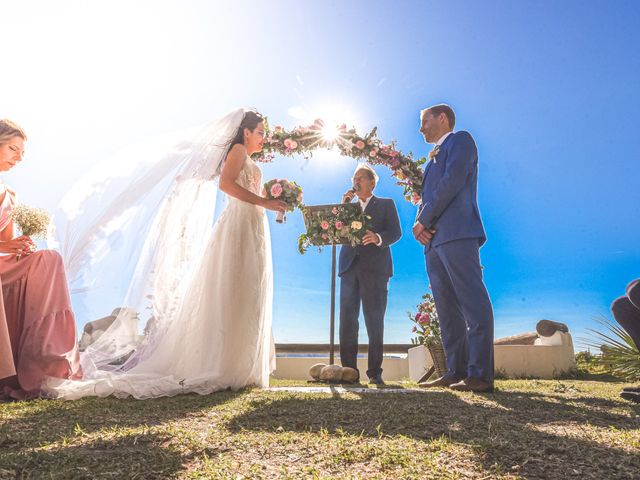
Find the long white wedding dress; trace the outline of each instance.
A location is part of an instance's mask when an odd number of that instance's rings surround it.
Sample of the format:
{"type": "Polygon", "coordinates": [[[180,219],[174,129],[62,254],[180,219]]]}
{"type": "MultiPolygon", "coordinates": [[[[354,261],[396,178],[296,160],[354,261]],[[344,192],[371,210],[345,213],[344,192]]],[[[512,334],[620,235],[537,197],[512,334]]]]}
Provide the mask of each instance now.
{"type": "MultiPolygon", "coordinates": [[[[231,197],[227,206],[212,228],[202,237],[192,233],[202,230],[197,224],[208,215],[212,218],[211,194],[201,195],[204,187],[208,188],[226,153],[227,146],[216,143],[213,154],[208,150],[206,163],[185,167],[191,177],[184,182],[185,174],[176,176],[156,211],[140,257],[152,256],[151,268],[146,261],[135,268],[136,273],[129,292],[148,291],[153,316],[140,343],[132,347],[123,340],[123,326],[117,320],[96,344],[83,353],[84,380],[51,381],[47,387],[52,396],[71,400],[87,396],[132,396],[139,399],[167,396],[190,392],[205,394],[228,388],[237,389],[250,385],[268,387],[269,373],[275,369],[275,352],[272,335],[272,269],[270,240],[267,219],[263,208],[231,197]],[[128,349],[133,349],[124,363],[112,361],[128,349]],[[196,245],[198,238],[206,238],[204,247],[196,245]],[[197,174],[203,168],[207,171],[206,175],[197,174]],[[172,219],[168,226],[164,224],[167,217],[172,219]],[[146,290],[135,285],[146,284],[146,290]],[[167,238],[174,235],[173,244],[167,238]]],[[[247,156],[236,183],[259,196],[262,188],[260,168],[247,156]]],[[[234,134],[243,115],[236,113],[225,125],[224,140],[234,134]]],[[[207,143],[222,137],[207,132],[207,143]]],[[[193,148],[185,159],[192,160],[193,148]]],[[[221,130],[219,122],[214,130],[221,130]]]]}
{"type": "MultiPolygon", "coordinates": [[[[176,383],[172,393],[183,391],[206,393],[226,388],[236,389],[247,385],[268,386],[269,374],[275,368],[271,329],[272,295],[272,270],[269,231],[264,209],[231,197],[228,205],[216,223],[192,282],[196,285],[190,286],[181,311],[150,357],[131,369],[128,373],[146,375],[160,372],[172,375],[167,381],[176,383]],[[182,325],[191,324],[190,331],[183,331],[182,325]]],[[[237,180],[238,184],[259,196],[261,188],[261,171],[250,157],[246,157],[244,165],[237,180]]],[[[145,392],[131,391],[132,395],[138,397],[145,392]]],[[[169,385],[163,385],[164,393],[169,385]]]]}

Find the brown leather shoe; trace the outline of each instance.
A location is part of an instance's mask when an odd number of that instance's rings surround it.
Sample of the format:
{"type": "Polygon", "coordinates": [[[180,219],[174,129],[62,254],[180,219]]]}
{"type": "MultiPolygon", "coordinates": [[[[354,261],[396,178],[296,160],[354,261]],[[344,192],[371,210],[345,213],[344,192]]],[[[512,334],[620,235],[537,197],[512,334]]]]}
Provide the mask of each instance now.
{"type": "Polygon", "coordinates": [[[479,378],[469,377],[459,382],[450,385],[450,389],[457,391],[487,392],[494,392],[494,387],[493,382],[489,382],[479,378]]]}
{"type": "Polygon", "coordinates": [[[462,379],[453,377],[443,376],[435,380],[424,382],[419,383],[418,386],[422,388],[434,388],[438,387],[443,388],[447,388],[451,385],[457,383],[462,379]]]}

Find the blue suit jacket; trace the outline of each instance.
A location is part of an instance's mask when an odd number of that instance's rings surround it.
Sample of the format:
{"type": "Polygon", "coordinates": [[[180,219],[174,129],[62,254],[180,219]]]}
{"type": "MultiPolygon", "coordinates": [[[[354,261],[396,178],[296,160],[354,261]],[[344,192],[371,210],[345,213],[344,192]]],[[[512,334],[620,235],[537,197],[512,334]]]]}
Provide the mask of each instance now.
{"type": "Polygon", "coordinates": [[[454,240],[466,238],[478,238],[480,246],[487,240],[477,202],[478,156],[476,145],[471,135],[464,130],[449,135],[442,144],[436,157],[427,164],[423,178],[422,193],[422,205],[416,219],[427,228],[435,228],[436,232],[431,242],[425,249],[454,240]]]}
{"type": "Polygon", "coordinates": [[[390,277],[393,275],[393,264],[389,246],[399,240],[401,236],[401,230],[397,210],[393,200],[372,196],[365,210],[365,214],[371,217],[368,226],[369,230],[380,235],[382,242],[381,246],[373,245],[359,245],[355,247],[346,244],[341,247],[339,259],[339,277],[350,268],[357,254],[360,258],[360,268],[365,271],[390,277]]]}

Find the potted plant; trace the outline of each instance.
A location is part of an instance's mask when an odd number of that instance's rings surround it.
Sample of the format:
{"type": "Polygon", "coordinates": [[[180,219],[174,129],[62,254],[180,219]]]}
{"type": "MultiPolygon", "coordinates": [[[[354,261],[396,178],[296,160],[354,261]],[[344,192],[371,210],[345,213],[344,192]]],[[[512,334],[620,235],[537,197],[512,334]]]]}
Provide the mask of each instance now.
{"type": "Polygon", "coordinates": [[[410,340],[416,347],[409,349],[409,369],[412,380],[418,381],[434,372],[439,376],[444,375],[447,371],[445,354],[442,345],[440,325],[432,294],[428,292],[422,296],[422,300],[416,307],[415,312],[408,312],[409,319],[414,323],[412,331],[417,336],[410,340]]]}

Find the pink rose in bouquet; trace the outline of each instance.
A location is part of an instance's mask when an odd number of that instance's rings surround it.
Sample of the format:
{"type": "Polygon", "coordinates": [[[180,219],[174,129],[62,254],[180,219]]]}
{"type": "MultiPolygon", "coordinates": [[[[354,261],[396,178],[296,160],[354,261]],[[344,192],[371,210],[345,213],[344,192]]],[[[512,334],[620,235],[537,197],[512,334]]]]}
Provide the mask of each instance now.
{"type": "Polygon", "coordinates": [[[282,194],[283,190],[282,186],[280,183],[277,183],[273,184],[270,190],[270,193],[272,197],[277,198],[282,194]]]}
{"type": "MultiPolygon", "coordinates": [[[[289,181],[286,179],[274,179],[264,183],[264,190],[268,199],[277,199],[283,201],[287,206],[286,211],[292,211],[296,208],[300,208],[302,205],[303,194],[302,189],[297,183],[289,181]]],[[[286,220],[285,212],[278,212],[276,216],[276,221],[283,224],[286,220]]]]}

